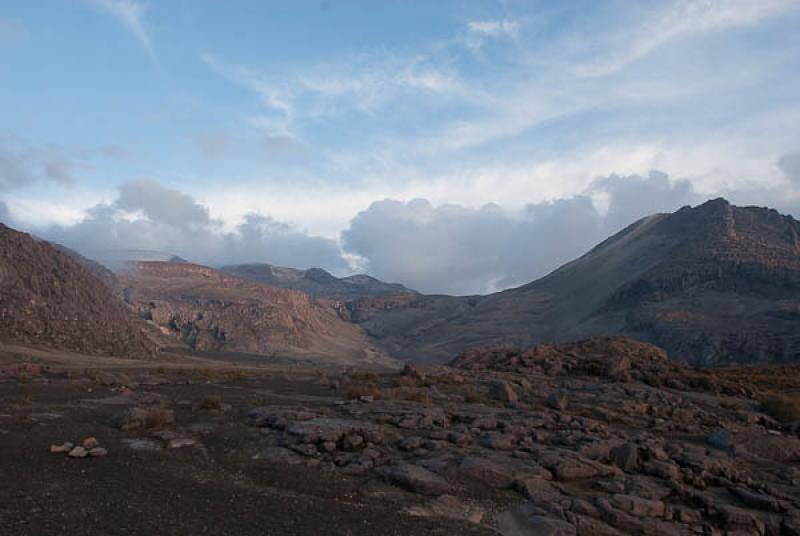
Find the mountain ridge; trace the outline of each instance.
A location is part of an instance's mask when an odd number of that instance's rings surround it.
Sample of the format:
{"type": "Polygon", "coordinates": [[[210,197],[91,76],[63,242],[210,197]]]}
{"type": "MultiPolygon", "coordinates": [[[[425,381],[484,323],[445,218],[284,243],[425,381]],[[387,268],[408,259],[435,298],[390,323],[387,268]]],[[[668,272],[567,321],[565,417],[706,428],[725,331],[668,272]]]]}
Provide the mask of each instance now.
{"type": "Polygon", "coordinates": [[[219,270],[242,278],[283,288],[287,288],[301,291],[311,295],[330,298],[345,299],[402,294],[418,294],[400,283],[388,283],[366,274],[357,274],[339,278],[320,268],[310,268],[305,270],[278,266],[266,263],[248,263],[250,264],[227,265],[221,266],[219,270]]]}
{"type": "Polygon", "coordinates": [[[717,365],[732,362],[793,361],[800,359],[800,336],[792,324],[800,308],[800,223],[773,210],[756,207],[735,207],[723,199],[714,199],[696,207],[685,207],[671,214],[658,214],[643,218],[599,244],[584,255],[527,284],[485,296],[467,298],[449,297],[421,297],[412,307],[380,313],[362,326],[379,344],[402,359],[443,362],[471,346],[500,345],[529,346],[545,342],[563,342],[594,335],[626,335],[664,346],[673,358],[701,365],[717,365]]]}

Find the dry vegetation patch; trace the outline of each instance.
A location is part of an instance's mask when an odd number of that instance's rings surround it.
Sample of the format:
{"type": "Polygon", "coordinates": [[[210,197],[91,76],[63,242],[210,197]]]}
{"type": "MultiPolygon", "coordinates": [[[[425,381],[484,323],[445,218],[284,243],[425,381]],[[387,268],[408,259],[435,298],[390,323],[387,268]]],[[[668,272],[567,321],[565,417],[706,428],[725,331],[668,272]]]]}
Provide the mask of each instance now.
{"type": "Polygon", "coordinates": [[[785,423],[800,421],[800,394],[796,393],[776,393],[772,392],[761,396],[759,400],[763,411],[780,422],[785,423]]]}

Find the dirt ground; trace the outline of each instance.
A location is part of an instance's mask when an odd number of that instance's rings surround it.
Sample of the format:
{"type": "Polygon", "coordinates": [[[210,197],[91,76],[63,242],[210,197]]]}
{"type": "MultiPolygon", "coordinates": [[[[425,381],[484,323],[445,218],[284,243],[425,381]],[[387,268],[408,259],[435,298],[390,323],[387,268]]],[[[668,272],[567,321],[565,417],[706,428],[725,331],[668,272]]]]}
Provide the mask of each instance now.
{"type": "Polygon", "coordinates": [[[256,406],[299,401],[307,405],[330,405],[339,395],[316,384],[307,373],[279,374],[263,372],[251,377],[213,378],[206,369],[199,375],[174,371],[145,373],[126,366],[125,374],[142,379],[136,390],[136,397],[156,396],[175,411],[175,431],[199,442],[193,447],[136,450],[125,442],[146,437],[143,432],[122,431],[114,420],[127,409],[117,387],[105,385],[97,370],[50,373],[28,380],[0,379],[0,535],[130,535],[149,534],[326,535],[488,534],[489,530],[465,522],[416,517],[404,513],[404,508],[421,500],[413,494],[398,493],[397,489],[316,467],[290,466],[258,459],[260,430],[247,426],[246,412],[256,406]],[[48,452],[51,445],[68,441],[79,443],[91,435],[109,452],[105,457],[77,459],[48,452]],[[225,401],[223,410],[205,410],[200,408],[208,398],[225,401]]]}

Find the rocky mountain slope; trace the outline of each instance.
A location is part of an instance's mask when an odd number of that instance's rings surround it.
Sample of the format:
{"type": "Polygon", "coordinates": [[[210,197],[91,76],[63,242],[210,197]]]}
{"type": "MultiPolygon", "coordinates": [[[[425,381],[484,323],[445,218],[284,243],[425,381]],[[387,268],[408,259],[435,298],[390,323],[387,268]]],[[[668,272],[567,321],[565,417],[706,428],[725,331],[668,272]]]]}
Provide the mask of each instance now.
{"type": "Polygon", "coordinates": [[[220,270],[238,277],[278,287],[298,290],[314,296],[334,298],[341,300],[416,293],[400,284],[383,282],[368,275],[360,274],[339,278],[320,268],[313,268],[305,270],[275,266],[264,263],[223,266],[220,270]]]}
{"type": "Polygon", "coordinates": [[[0,339],[4,342],[39,345],[88,354],[98,354],[131,357],[152,357],[157,346],[146,337],[138,320],[113,294],[111,290],[71,256],[52,245],[0,224],[0,339]]]}
{"type": "Polygon", "coordinates": [[[694,208],[686,207],[673,214],[659,214],[641,220],[602,243],[582,257],[528,285],[483,297],[422,297],[401,308],[383,311],[362,323],[363,328],[388,351],[406,359],[424,361],[445,361],[467,347],[490,344],[527,346],[541,342],[559,342],[590,335],[627,334],[662,346],[675,358],[706,366],[734,362],[800,361],[800,222],[765,208],[733,206],[721,198],[694,208]]]}
{"type": "Polygon", "coordinates": [[[118,273],[123,299],[138,311],[141,317],[154,323],[174,344],[183,343],[196,350],[218,352],[235,352],[259,355],[301,357],[342,364],[391,364],[390,360],[372,348],[369,342],[358,327],[340,318],[334,302],[314,298],[300,292],[248,281],[207,267],[185,263],[153,262],[130,262],[126,271],[118,273]]]}

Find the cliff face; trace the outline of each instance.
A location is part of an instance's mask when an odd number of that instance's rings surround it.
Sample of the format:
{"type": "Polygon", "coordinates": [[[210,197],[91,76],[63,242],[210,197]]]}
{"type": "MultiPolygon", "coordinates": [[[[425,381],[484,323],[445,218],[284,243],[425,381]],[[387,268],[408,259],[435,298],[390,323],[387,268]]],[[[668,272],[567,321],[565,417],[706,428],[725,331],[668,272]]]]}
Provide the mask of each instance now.
{"type": "Polygon", "coordinates": [[[107,286],[73,258],[47,242],[40,241],[0,224],[0,340],[6,342],[38,345],[82,353],[144,358],[153,357],[157,346],[146,337],[138,320],[113,294],[107,286]]]}
{"type": "Polygon", "coordinates": [[[332,302],[314,298],[300,292],[247,281],[204,266],[163,262],[137,262],[129,264],[127,271],[119,274],[122,296],[144,319],[154,322],[174,344],[183,343],[196,350],[236,352],[265,355],[285,355],[324,359],[330,362],[346,364],[389,363],[388,359],[372,348],[358,327],[340,318],[332,302]]]}

